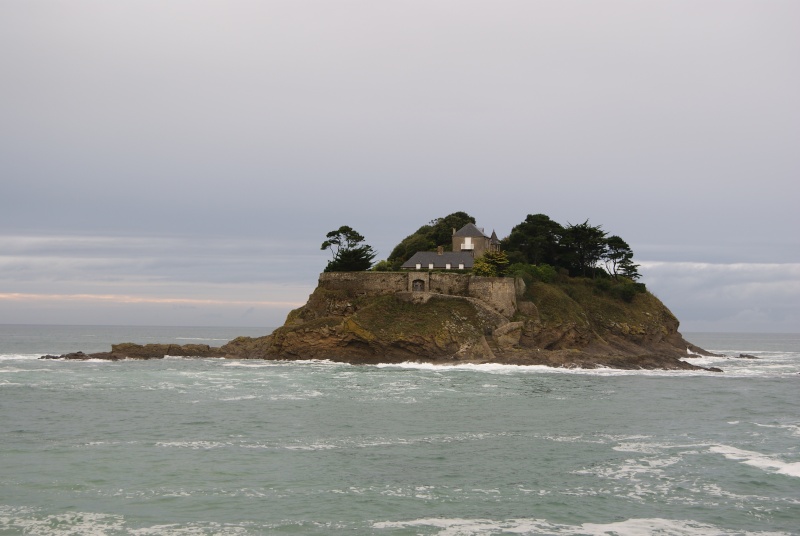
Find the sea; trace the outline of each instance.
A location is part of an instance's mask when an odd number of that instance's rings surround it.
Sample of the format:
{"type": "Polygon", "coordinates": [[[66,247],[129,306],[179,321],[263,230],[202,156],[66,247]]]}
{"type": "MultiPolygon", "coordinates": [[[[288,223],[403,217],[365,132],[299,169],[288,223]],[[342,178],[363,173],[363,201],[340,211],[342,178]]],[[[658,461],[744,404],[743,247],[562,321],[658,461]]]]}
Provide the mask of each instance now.
{"type": "Polygon", "coordinates": [[[427,364],[351,365],[323,361],[279,362],[173,358],[120,362],[39,360],[42,354],[107,351],[113,342],[205,343],[218,346],[238,335],[258,336],[270,332],[266,328],[0,325],[0,534],[59,535],[457,535],[531,534],[574,535],[800,535],[800,334],[683,333],[690,342],[723,356],[691,359],[695,363],[723,368],[724,372],[591,370],[491,365],[436,366],[427,364]]]}

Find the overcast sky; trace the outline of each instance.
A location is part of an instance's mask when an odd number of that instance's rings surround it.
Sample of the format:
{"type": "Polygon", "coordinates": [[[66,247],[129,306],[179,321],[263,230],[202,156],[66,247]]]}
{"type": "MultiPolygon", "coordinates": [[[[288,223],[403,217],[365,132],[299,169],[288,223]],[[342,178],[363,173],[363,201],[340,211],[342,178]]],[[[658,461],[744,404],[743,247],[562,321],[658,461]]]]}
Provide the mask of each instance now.
{"type": "Polygon", "coordinates": [[[358,229],[383,259],[400,240],[430,220],[462,209],[477,218],[479,226],[504,238],[528,214],[544,213],[562,224],[589,222],[627,240],[648,286],[682,321],[682,331],[800,331],[800,1],[783,1],[432,1],[2,0],[0,14],[0,323],[135,324],[276,326],[310,294],[329,256],[318,249],[327,232],[346,224],[358,229]]]}

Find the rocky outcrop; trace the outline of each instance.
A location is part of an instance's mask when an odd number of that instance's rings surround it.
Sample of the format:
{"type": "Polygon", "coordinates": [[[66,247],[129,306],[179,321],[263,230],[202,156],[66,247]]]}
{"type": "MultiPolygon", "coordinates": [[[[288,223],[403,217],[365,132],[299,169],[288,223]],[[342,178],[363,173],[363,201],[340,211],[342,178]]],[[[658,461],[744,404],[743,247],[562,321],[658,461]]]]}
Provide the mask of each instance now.
{"type": "Polygon", "coordinates": [[[57,356],[51,355],[42,356],[41,359],[57,359],[80,360],[98,359],[115,361],[125,359],[139,359],[143,360],[154,359],[162,359],[167,356],[186,357],[225,357],[226,353],[220,348],[197,344],[178,345],[172,344],[149,344],[141,345],[133,343],[122,343],[112,345],[112,351],[87,354],[80,351],[57,356]]]}
{"type": "Polygon", "coordinates": [[[649,293],[640,292],[627,301],[589,280],[565,280],[550,284],[506,278],[485,278],[459,274],[362,272],[321,274],[319,285],[304,306],[290,313],[284,325],[265,337],[256,338],[240,337],[219,348],[197,345],[137,345],[129,343],[114,345],[111,352],[100,354],[67,354],[59,357],[70,359],[152,359],[167,355],[248,359],[295,360],[323,359],[359,364],[413,361],[440,363],[498,363],[592,368],[596,367],[680,369],[699,368],[683,360],[687,355],[707,353],[685,341],[678,331],[678,321],[662,303],[649,293]]]}

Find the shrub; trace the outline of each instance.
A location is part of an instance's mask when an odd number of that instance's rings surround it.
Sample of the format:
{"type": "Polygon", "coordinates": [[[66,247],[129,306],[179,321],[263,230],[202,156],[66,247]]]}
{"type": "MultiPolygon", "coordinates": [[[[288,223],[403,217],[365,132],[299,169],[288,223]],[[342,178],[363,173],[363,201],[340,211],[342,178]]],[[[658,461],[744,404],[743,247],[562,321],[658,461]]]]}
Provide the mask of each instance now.
{"type": "Polygon", "coordinates": [[[626,282],[613,286],[611,289],[613,295],[618,298],[628,303],[632,302],[636,295],[637,294],[641,294],[646,292],[646,287],[643,283],[626,282]]]}
{"type": "Polygon", "coordinates": [[[549,283],[554,282],[558,274],[558,273],[554,267],[548,264],[539,264],[541,265],[532,266],[533,270],[533,274],[536,279],[542,282],[549,283]]]}

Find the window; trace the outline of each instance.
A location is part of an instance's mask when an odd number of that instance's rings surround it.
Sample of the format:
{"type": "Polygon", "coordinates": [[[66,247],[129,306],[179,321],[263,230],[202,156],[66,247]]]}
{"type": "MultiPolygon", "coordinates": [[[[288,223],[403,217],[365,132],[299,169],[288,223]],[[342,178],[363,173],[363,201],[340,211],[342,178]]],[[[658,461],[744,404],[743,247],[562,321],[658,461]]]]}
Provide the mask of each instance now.
{"type": "Polygon", "coordinates": [[[428,266],[429,271],[434,269],[434,265],[435,264],[431,263],[428,266]]]}
{"type": "Polygon", "coordinates": [[[416,265],[416,270],[421,270],[421,265],[422,264],[418,263],[416,265]]]}
{"type": "Polygon", "coordinates": [[[451,265],[452,264],[448,263],[447,262],[445,266],[446,270],[450,270],[451,269],[451,265]]]}
{"type": "Polygon", "coordinates": [[[464,269],[464,265],[465,264],[461,263],[459,265],[459,270],[463,270],[464,269]]]}

